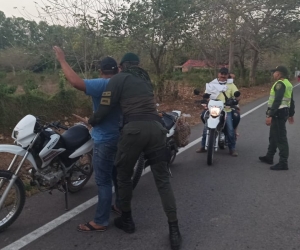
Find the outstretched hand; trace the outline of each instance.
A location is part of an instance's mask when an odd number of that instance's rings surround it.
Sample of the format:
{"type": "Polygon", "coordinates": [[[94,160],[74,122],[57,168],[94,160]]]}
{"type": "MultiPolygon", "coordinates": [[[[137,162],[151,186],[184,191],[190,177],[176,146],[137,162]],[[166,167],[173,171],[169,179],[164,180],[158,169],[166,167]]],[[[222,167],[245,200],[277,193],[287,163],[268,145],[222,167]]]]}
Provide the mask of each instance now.
{"type": "Polygon", "coordinates": [[[90,128],[92,126],[88,123],[88,119],[89,118],[85,117],[84,118],[78,115],[74,114],[71,114],[82,122],[87,126],[90,128]]]}
{"type": "Polygon", "coordinates": [[[65,55],[63,51],[60,47],[56,46],[54,46],[53,49],[55,53],[57,60],[60,62],[65,60],[65,55]]]}

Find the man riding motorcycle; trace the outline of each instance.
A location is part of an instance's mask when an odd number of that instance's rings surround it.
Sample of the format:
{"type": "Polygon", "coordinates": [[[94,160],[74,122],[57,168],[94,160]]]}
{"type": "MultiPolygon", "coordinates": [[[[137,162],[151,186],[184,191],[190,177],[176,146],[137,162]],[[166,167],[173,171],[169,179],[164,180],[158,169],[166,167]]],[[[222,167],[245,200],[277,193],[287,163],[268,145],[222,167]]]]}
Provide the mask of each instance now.
{"type": "MultiPolygon", "coordinates": [[[[225,107],[224,111],[227,112],[226,127],[227,134],[228,138],[228,142],[229,154],[234,157],[238,156],[235,146],[236,146],[236,133],[235,131],[240,120],[239,110],[231,108],[230,100],[235,99],[236,102],[240,100],[239,92],[236,86],[233,82],[233,79],[228,79],[229,73],[228,68],[221,68],[218,73],[218,77],[211,82],[206,84],[206,88],[204,96],[203,95],[204,99],[217,99],[221,100],[225,103],[225,107]]],[[[207,129],[205,124],[203,131],[202,139],[201,144],[201,148],[196,151],[198,153],[206,152],[205,146],[207,129]]],[[[205,122],[204,117],[206,110],[204,110],[201,115],[201,119],[205,122]]]]}

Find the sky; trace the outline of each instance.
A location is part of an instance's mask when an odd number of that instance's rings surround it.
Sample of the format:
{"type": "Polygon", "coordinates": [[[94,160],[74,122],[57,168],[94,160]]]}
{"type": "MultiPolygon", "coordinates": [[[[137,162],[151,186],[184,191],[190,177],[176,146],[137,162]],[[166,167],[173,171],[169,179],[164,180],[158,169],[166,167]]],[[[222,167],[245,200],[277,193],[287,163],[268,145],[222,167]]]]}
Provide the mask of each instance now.
{"type": "Polygon", "coordinates": [[[34,1],[35,2],[42,2],[39,0],[0,0],[0,10],[4,13],[6,17],[11,17],[13,16],[22,17],[26,19],[33,19],[37,20],[38,13],[37,12],[34,1]],[[13,8],[17,6],[17,9],[13,8]]]}

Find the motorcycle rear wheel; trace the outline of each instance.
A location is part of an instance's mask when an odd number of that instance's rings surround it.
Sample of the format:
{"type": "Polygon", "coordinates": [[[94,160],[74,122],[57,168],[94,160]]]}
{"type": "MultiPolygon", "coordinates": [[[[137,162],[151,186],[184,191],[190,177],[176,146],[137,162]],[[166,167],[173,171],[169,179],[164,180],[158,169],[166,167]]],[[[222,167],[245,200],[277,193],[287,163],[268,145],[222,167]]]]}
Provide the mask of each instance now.
{"type": "MultiPolygon", "coordinates": [[[[0,232],[4,231],[7,227],[8,227],[17,219],[21,212],[24,206],[26,197],[24,184],[23,183],[20,178],[17,178],[14,183],[7,196],[2,207],[1,209],[0,207],[0,232]]],[[[0,199],[5,190],[8,185],[10,180],[12,177],[13,173],[12,173],[8,171],[0,171],[0,199]]]]}
{"type": "Polygon", "coordinates": [[[207,163],[208,165],[212,165],[213,161],[214,152],[215,150],[214,151],[215,141],[215,137],[216,133],[215,129],[210,129],[209,133],[209,137],[207,152],[207,163]]]}
{"type": "Polygon", "coordinates": [[[67,178],[68,191],[71,193],[75,193],[81,190],[89,180],[93,173],[92,156],[90,153],[82,156],[81,157],[78,161],[79,165],[72,171],[71,176],[67,178]]]}
{"type": "Polygon", "coordinates": [[[132,184],[134,190],[137,185],[141,177],[145,167],[145,164],[144,153],[141,153],[141,154],[134,167],[134,172],[132,178],[132,184]]]}

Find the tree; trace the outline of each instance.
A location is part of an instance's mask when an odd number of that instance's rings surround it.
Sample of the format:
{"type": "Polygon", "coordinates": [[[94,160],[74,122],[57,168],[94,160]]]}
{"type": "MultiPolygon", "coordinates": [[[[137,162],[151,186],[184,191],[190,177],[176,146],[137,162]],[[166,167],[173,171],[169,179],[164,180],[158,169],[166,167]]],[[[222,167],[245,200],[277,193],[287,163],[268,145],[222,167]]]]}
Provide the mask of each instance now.
{"type": "Polygon", "coordinates": [[[161,76],[164,66],[162,63],[167,50],[176,50],[182,48],[182,44],[190,36],[192,21],[196,12],[196,6],[193,1],[187,0],[147,0],[131,1],[129,0],[128,3],[120,5],[115,11],[111,9],[101,12],[104,18],[102,24],[102,28],[105,35],[112,38],[121,37],[137,41],[140,49],[147,52],[155,67],[155,72],[158,79],[158,88],[159,98],[162,99],[163,83],[161,76]]]}
{"type": "Polygon", "coordinates": [[[0,52],[0,68],[6,68],[7,70],[9,67],[15,76],[16,72],[16,71],[30,69],[36,64],[39,62],[39,57],[34,54],[27,51],[22,48],[16,47],[10,47],[12,48],[7,48],[7,49],[0,52]]]}

